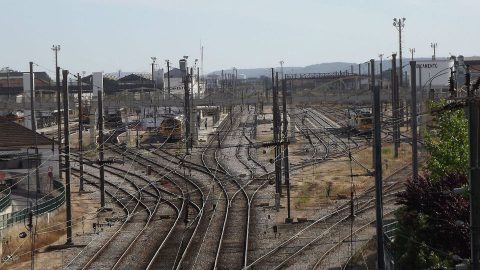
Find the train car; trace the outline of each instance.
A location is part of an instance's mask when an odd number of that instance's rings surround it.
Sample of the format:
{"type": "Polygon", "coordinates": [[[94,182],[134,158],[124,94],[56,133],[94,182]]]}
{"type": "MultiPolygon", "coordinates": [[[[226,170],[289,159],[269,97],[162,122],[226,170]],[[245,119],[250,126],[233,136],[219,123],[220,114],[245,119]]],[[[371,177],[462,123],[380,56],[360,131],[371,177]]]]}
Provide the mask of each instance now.
{"type": "Polygon", "coordinates": [[[349,128],[353,129],[359,133],[359,135],[366,134],[371,134],[373,125],[372,122],[372,112],[371,108],[360,108],[356,109],[348,109],[347,112],[348,124],[349,128]]]}
{"type": "Polygon", "coordinates": [[[125,109],[123,108],[116,109],[112,108],[110,108],[106,110],[106,112],[105,123],[107,127],[117,128],[122,126],[122,115],[125,111],[125,109]]]}
{"type": "Polygon", "coordinates": [[[162,137],[166,138],[170,141],[178,141],[182,139],[182,133],[183,129],[182,128],[183,124],[182,117],[168,117],[163,120],[160,125],[159,129],[159,133],[162,137]]]}
{"type": "Polygon", "coordinates": [[[212,116],[220,112],[220,106],[197,106],[196,108],[202,112],[204,116],[212,116]]]}

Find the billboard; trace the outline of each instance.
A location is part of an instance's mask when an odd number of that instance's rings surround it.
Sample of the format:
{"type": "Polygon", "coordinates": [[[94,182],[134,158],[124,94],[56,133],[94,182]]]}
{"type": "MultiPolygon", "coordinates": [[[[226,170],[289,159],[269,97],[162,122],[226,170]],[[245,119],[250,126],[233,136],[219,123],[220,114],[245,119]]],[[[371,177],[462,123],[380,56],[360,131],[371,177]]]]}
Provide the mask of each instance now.
{"type": "MultiPolygon", "coordinates": [[[[447,88],[450,75],[450,69],[454,64],[453,60],[447,59],[449,60],[422,60],[416,61],[416,65],[417,75],[416,73],[417,81],[417,85],[426,88],[424,89],[429,89],[430,87],[434,89],[447,88]]],[[[409,64],[406,68],[409,78],[410,76],[410,69],[409,64]]]]}

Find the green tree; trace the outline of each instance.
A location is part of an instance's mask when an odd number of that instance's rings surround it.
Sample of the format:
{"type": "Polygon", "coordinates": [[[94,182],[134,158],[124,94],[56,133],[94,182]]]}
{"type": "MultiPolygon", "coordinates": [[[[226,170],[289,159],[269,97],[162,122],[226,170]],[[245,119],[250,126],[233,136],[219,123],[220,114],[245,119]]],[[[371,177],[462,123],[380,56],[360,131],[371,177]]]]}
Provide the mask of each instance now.
{"type": "Polygon", "coordinates": [[[398,195],[398,204],[402,206],[396,213],[398,225],[395,235],[394,248],[400,269],[426,269],[448,267],[452,267],[455,263],[452,259],[453,254],[465,258],[469,258],[469,201],[468,196],[453,193],[452,189],[468,185],[467,179],[469,164],[468,126],[464,111],[444,101],[432,104],[433,109],[438,112],[435,117],[432,127],[425,136],[425,148],[429,153],[424,176],[420,176],[417,180],[410,179],[407,183],[406,190],[398,195]]]}
{"type": "MultiPolygon", "coordinates": [[[[467,175],[469,162],[468,126],[464,111],[460,109],[441,111],[436,117],[436,127],[426,132],[425,143],[425,147],[429,153],[429,157],[427,161],[427,169],[430,173],[430,177],[435,180],[449,174],[462,174],[467,175]]],[[[447,103],[444,100],[431,105],[435,108],[441,108],[447,103]]]]}

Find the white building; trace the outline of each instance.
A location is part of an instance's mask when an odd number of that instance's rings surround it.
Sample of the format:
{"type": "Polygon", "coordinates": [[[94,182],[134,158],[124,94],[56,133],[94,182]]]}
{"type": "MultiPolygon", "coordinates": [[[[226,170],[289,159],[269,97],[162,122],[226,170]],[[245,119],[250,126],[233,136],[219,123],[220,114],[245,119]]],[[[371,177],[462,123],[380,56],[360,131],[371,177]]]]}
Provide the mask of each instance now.
{"type": "MultiPolygon", "coordinates": [[[[170,77],[170,92],[172,95],[183,96],[185,91],[183,80],[183,73],[180,69],[174,68],[169,72],[164,72],[164,89],[168,92],[168,77],[170,77]],[[170,74],[170,76],[167,75],[170,74]]],[[[194,73],[192,77],[192,81],[189,84],[189,88],[195,97],[199,96],[203,96],[205,91],[205,85],[201,83],[198,83],[196,71],[194,69],[194,73]]]]}

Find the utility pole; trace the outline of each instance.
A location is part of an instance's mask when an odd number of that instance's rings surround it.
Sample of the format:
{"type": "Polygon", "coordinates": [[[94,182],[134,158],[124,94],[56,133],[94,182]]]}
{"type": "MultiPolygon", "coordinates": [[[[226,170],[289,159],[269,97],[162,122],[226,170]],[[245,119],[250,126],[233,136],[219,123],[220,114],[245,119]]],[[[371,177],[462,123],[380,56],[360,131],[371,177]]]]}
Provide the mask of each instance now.
{"type": "Polygon", "coordinates": [[[469,66],[467,64],[465,76],[465,84],[467,91],[469,107],[469,133],[470,167],[469,184],[470,182],[470,211],[471,245],[472,270],[480,270],[480,188],[479,147],[479,143],[478,139],[480,135],[479,126],[480,117],[479,114],[479,103],[470,87],[470,82],[471,78],[469,66]]]}
{"type": "Polygon", "coordinates": [[[367,76],[369,81],[369,85],[372,79],[371,74],[370,62],[367,62],[367,76]]]}
{"type": "Polygon", "coordinates": [[[431,47],[433,50],[432,60],[435,61],[436,59],[436,49],[438,45],[437,43],[431,43],[431,47]]]}
{"type": "Polygon", "coordinates": [[[62,90],[60,84],[60,69],[58,66],[58,53],[60,50],[60,45],[53,45],[51,49],[54,51],[55,55],[56,84],[57,92],[56,98],[57,104],[57,126],[58,148],[59,157],[58,155],[59,164],[58,169],[59,167],[59,177],[61,180],[62,176],[62,158],[61,154],[62,150],[62,142],[61,119],[61,113],[60,115],[61,107],[61,94],[62,90]]]}
{"type": "MultiPolygon", "coordinates": [[[[168,96],[168,100],[170,104],[170,97],[171,99],[170,90],[171,92],[170,87],[170,64],[169,60],[166,60],[167,66],[167,82],[168,96]]],[[[171,107],[169,104],[169,113],[171,113],[171,107]]]]}
{"type": "Polygon", "coordinates": [[[152,98],[154,102],[154,127],[156,130],[157,126],[157,105],[155,101],[155,96],[157,96],[157,94],[155,90],[156,88],[156,84],[154,74],[154,68],[156,60],[156,57],[151,57],[152,61],[151,67],[152,77],[152,81],[154,90],[153,94],[153,98],[152,98]]]}
{"type": "Polygon", "coordinates": [[[103,108],[103,89],[99,89],[98,92],[98,125],[99,133],[98,137],[99,139],[98,143],[99,145],[99,161],[100,169],[99,167],[100,183],[100,206],[102,209],[105,208],[105,184],[104,165],[103,160],[104,162],[104,132],[103,134],[104,129],[103,108]]]}
{"type": "Polygon", "coordinates": [[[84,191],[83,169],[83,115],[82,96],[83,92],[82,85],[82,78],[79,73],[77,73],[78,87],[78,102],[79,110],[78,108],[79,120],[79,133],[78,140],[80,168],[80,180],[79,178],[80,185],[79,190],[80,192],[84,191]]]}
{"type": "Polygon", "coordinates": [[[379,54],[380,62],[380,88],[382,91],[383,87],[383,54],[379,54]]]}
{"type": "MultiPolygon", "coordinates": [[[[375,180],[376,212],[377,255],[377,269],[381,270],[385,270],[384,253],[384,246],[383,223],[382,186],[382,180],[381,147],[382,149],[381,141],[380,102],[380,92],[378,87],[375,87],[375,83],[373,79],[371,86],[374,98],[373,97],[374,105],[373,103],[374,115],[374,150],[373,148],[375,159],[375,180]]],[[[371,66],[371,74],[374,74],[374,60],[372,59],[370,60],[371,66]]]]}
{"type": "Polygon", "coordinates": [[[197,67],[197,98],[200,98],[201,87],[200,76],[200,69],[201,68],[197,67]]]}
{"type": "Polygon", "coordinates": [[[34,79],[33,66],[33,62],[29,62],[30,86],[30,91],[31,91],[30,95],[30,99],[31,119],[31,128],[33,132],[36,132],[36,125],[35,106],[35,98],[34,79]]]}
{"type": "Polygon", "coordinates": [[[190,107],[189,86],[189,77],[187,65],[187,60],[184,58],[179,61],[180,65],[179,63],[180,68],[183,73],[184,93],[184,106],[185,128],[185,144],[186,152],[187,156],[189,154],[190,138],[190,113],[189,109],[190,107]]]}
{"type": "Polygon", "coordinates": [[[402,68],[403,70],[402,61],[402,31],[405,25],[405,18],[398,18],[400,19],[394,18],[393,21],[393,26],[398,30],[399,36],[399,83],[400,81],[399,85],[402,86],[403,86],[403,73],[402,68]]]}
{"type": "MultiPolygon", "coordinates": [[[[36,227],[33,226],[33,212],[34,210],[33,209],[29,211],[28,220],[29,220],[27,226],[29,233],[30,231],[31,243],[30,248],[31,264],[30,269],[33,270],[35,269],[35,245],[36,231],[36,227]]],[[[38,208],[36,204],[34,208],[38,208]]]]}
{"type": "Polygon", "coordinates": [[[276,105],[278,100],[277,100],[275,88],[275,77],[274,70],[272,67],[271,71],[272,79],[272,95],[273,99],[272,103],[273,133],[274,145],[275,143],[274,150],[274,157],[273,161],[275,166],[275,207],[278,211],[279,206],[280,194],[281,187],[280,189],[279,174],[280,174],[277,160],[278,158],[278,149],[277,145],[278,141],[278,131],[276,119],[276,105]]]}
{"type": "MultiPolygon", "coordinates": [[[[189,76],[189,80],[191,88],[189,88],[189,96],[190,100],[189,105],[189,111],[190,131],[190,147],[191,151],[193,151],[194,139],[195,136],[195,139],[198,132],[198,126],[196,122],[197,121],[196,114],[196,110],[194,110],[194,80],[193,82],[194,74],[194,68],[192,67],[191,66],[189,76]]],[[[195,60],[195,66],[196,64],[196,60],[195,60]]]]}
{"type": "Polygon", "coordinates": [[[398,115],[399,115],[398,109],[399,105],[398,103],[399,97],[398,99],[399,94],[398,87],[398,79],[396,71],[396,54],[392,54],[392,74],[391,78],[392,92],[392,107],[393,129],[394,152],[394,158],[398,158],[399,144],[399,119],[398,115]]]}
{"type": "MultiPolygon", "coordinates": [[[[275,77],[275,84],[273,84],[273,127],[275,146],[275,156],[274,160],[275,164],[275,168],[277,187],[277,192],[280,196],[282,192],[281,186],[282,178],[281,170],[282,170],[281,164],[282,160],[282,155],[280,141],[280,136],[281,132],[280,127],[281,127],[280,120],[280,116],[278,98],[278,90],[279,86],[278,82],[278,72],[276,72],[275,77]]],[[[272,76],[274,71],[272,70],[272,76]]]]}
{"type": "MultiPolygon", "coordinates": [[[[35,103],[35,90],[34,77],[33,66],[33,62],[29,62],[29,71],[30,79],[29,83],[30,89],[30,107],[31,111],[30,115],[31,119],[31,128],[34,133],[36,133],[37,126],[36,125],[35,103]]],[[[36,168],[35,172],[36,178],[36,183],[35,181],[37,195],[41,192],[40,187],[40,179],[38,165],[38,160],[37,160],[36,164],[36,168]]],[[[38,145],[37,147],[36,136],[35,138],[35,145],[36,151],[35,149],[36,159],[37,159],[38,159],[38,145]]]]}
{"type": "Polygon", "coordinates": [[[157,58],[155,57],[151,57],[152,62],[151,66],[152,78],[153,87],[154,89],[156,88],[156,84],[154,74],[154,69],[155,63],[157,58]]]}
{"type": "Polygon", "coordinates": [[[60,67],[56,67],[56,77],[57,97],[56,95],[57,101],[57,127],[58,147],[59,173],[59,177],[61,180],[62,176],[62,154],[61,156],[62,150],[62,140],[61,121],[62,123],[61,116],[61,108],[60,110],[61,103],[60,98],[61,100],[61,96],[60,75],[60,67]]]}
{"type": "Polygon", "coordinates": [[[411,77],[411,120],[412,142],[412,156],[413,176],[413,180],[418,180],[418,169],[417,134],[417,106],[416,71],[416,61],[411,61],[410,63],[411,73],[410,71],[411,77]]]}
{"type": "Polygon", "coordinates": [[[65,143],[64,147],[65,151],[65,180],[66,202],[66,230],[67,236],[66,245],[73,245],[72,234],[72,220],[71,197],[71,189],[70,185],[71,181],[70,153],[69,136],[70,136],[69,127],[69,108],[68,85],[68,70],[63,70],[63,99],[64,131],[65,143]]]}
{"type": "Polygon", "coordinates": [[[283,138],[284,170],[284,174],[285,182],[287,189],[287,218],[285,219],[285,223],[291,223],[294,221],[291,217],[290,194],[290,190],[289,167],[289,154],[288,127],[287,110],[286,91],[286,79],[282,77],[282,92],[283,98],[282,96],[283,106],[283,138]]]}
{"type": "Polygon", "coordinates": [[[223,94],[224,92],[224,72],[222,69],[221,74],[221,88],[223,94]]]}
{"type": "Polygon", "coordinates": [[[235,96],[236,94],[236,78],[235,76],[236,70],[235,66],[232,70],[232,73],[230,79],[231,77],[231,81],[232,89],[235,96]]]}

